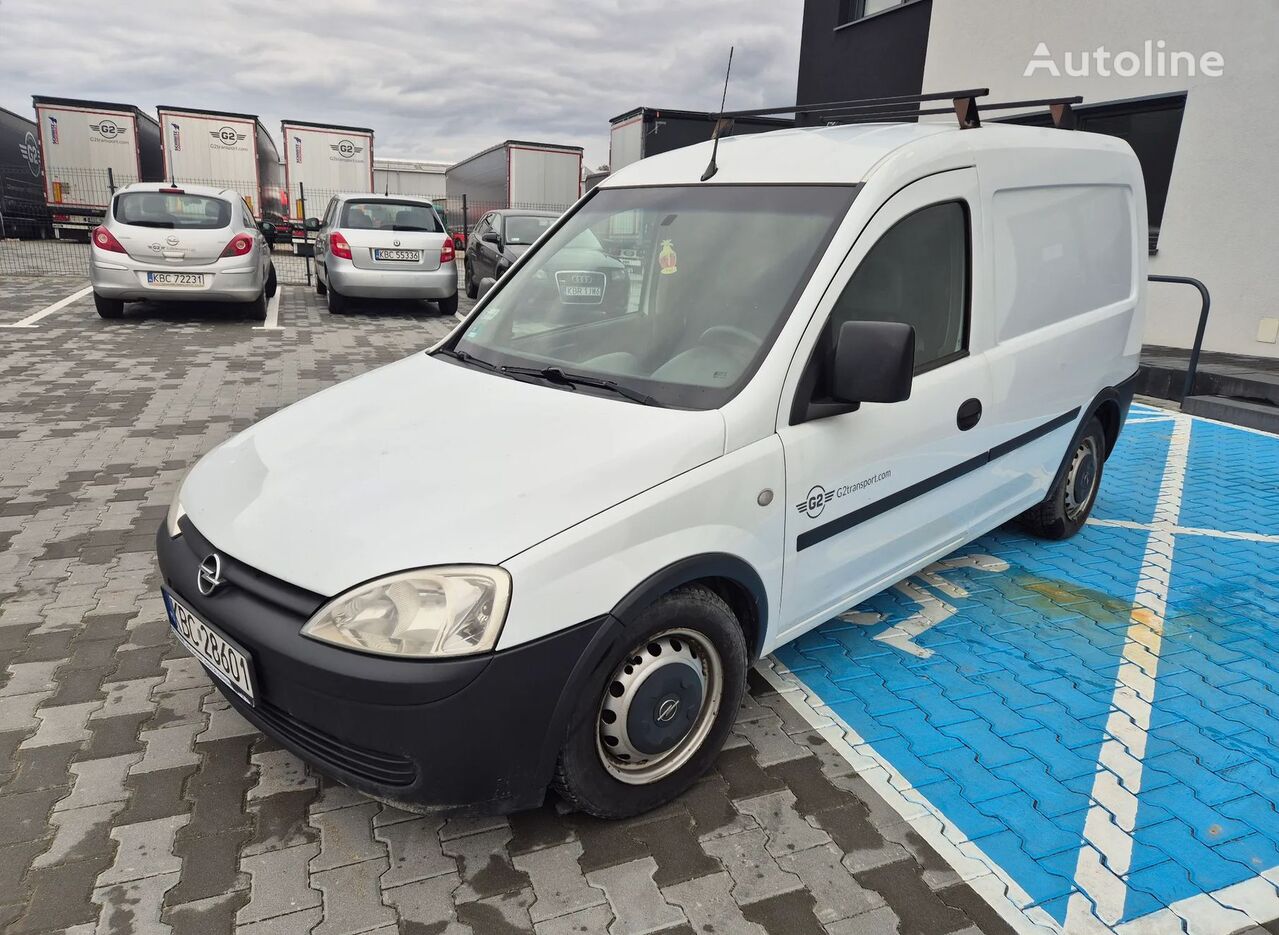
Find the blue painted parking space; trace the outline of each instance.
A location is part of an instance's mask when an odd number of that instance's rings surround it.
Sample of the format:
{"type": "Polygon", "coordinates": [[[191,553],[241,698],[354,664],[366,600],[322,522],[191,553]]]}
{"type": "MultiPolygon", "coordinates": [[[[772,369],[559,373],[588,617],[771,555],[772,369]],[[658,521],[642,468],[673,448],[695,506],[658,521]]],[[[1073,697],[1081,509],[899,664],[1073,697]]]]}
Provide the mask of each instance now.
{"type": "Polygon", "coordinates": [[[807,690],[811,706],[842,721],[853,749],[884,765],[896,787],[924,799],[952,842],[980,855],[1028,919],[1069,930],[1173,931],[1229,931],[1279,916],[1279,524],[1279,439],[1138,405],[1109,463],[1093,518],[1077,538],[1061,543],[1040,542],[1009,526],[996,531],[783,648],[776,657],[807,690]]]}

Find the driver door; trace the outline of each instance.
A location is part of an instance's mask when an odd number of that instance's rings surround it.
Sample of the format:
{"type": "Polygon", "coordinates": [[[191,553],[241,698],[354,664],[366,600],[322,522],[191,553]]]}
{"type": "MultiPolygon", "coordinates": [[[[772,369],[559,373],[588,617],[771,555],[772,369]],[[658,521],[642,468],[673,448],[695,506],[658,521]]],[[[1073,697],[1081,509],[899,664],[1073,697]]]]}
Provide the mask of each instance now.
{"type": "Polygon", "coordinates": [[[970,325],[971,310],[985,303],[989,285],[983,265],[973,262],[981,226],[977,170],[968,168],[944,172],[913,183],[890,198],[873,216],[850,251],[805,333],[785,385],[779,421],[786,466],[786,532],[780,641],[789,640],[965,542],[968,516],[978,513],[992,483],[983,463],[995,440],[989,431],[996,420],[979,418],[991,395],[984,337],[970,325]],[[849,320],[905,322],[915,327],[915,366],[910,398],[897,403],[863,403],[854,410],[831,415],[808,404],[821,394],[823,368],[833,365],[833,341],[840,324],[849,320]]]}

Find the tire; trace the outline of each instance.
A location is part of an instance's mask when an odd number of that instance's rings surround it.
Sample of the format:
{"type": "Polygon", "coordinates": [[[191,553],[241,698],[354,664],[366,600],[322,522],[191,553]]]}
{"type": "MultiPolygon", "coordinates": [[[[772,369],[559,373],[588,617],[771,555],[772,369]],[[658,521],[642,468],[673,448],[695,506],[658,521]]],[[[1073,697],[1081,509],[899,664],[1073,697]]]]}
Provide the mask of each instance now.
{"type": "Polygon", "coordinates": [[[247,317],[256,321],[265,321],[268,313],[268,300],[265,290],[254,300],[247,305],[246,310],[247,317]]]}
{"type": "Polygon", "coordinates": [[[325,296],[328,291],[327,286],[321,281],[317,267],[315,282],[315,290],[317,295],[321,296],[325,296]]]}
{"type": "Polygon", "coordinates": [[[271,298],[275,296],[278,288],[277,274],[273,263],[270,263],[267,279],[265,286],[265,294],[267,298],[271,298]]]}
{"type": "Polygon", "coordinates": [[[327,305],[329,313],[337,315],[346,313],[349,308],[348,300],[333,288],[327,288],[327,305]]]}
{"type": "Polygon", "coordinates": [[[1104,432],[1100,421],[1093,416],[1076,439],[1068,456],[1065,470],[1044,501],[1019,516],[1018,523],[1029,533],[1043,539],[1062,540],[1072,537],[1082,528],[1091,513],[1102,479],[1106,448],[1104,432]]]}
{"type": "Polygon", "coordinates": [[[557,765],[553,786],[568,804],[596,817],[614,819],[638,815],[673,800],[695,782],[714,762],[736,717],[746,685],[747,653],[742,627],[726,603],[708,588],[692,584],[663,595],[627,628],[612,655],[584,687],[557,765]]]}
{"type": "Polygon", "coordinates": [[[464,265],[464,282],[466,295],[470,299],[475,300],[478,295],[478,284],[473,278],[473,274],[470,263],[466,262],[464,265]]]}
{"type": "Polygon", "coordinates": [[[124,312],[124,304],[123,300],[106,298],[94,292],[94,301],[97,312],[100,317],[104,319],[118,319],[122,317],[124,312]]]}
{"type": "Polygon", "coordinates": [[[437,304],[442,315],[448,316],[452,316],[456,314],[459,303],[459,297],[456,292],[445,299],[437,300],[437,304]]]}

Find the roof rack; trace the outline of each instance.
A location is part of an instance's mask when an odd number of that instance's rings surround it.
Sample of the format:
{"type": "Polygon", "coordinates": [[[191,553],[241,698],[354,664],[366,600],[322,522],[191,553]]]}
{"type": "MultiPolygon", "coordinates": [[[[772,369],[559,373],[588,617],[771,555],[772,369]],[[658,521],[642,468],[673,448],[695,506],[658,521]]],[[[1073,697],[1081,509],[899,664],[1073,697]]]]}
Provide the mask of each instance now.
{"type": "Polygon", "coordinates": [[[715,138],[731,129],[733,119],[741,117],[756,117],[790,113],[815,117],[830,125],[846,123],[907,121],[920,116],[954,113],[962,130],[981,127],[981,111],[1002,110],[1035,107],[1048,107],[1054,126],[1065,129],[1075,129],[1075,117],[1072,107],[1084,101],[1081,96],[998,102],[982,102],[979,110],[978,99],[990,93],[988,87],[918,94],[780,106],[722,113],[715,129],[715,138]],[[949,99],[951,107],[921,108],[915,105],[949,99]]]}

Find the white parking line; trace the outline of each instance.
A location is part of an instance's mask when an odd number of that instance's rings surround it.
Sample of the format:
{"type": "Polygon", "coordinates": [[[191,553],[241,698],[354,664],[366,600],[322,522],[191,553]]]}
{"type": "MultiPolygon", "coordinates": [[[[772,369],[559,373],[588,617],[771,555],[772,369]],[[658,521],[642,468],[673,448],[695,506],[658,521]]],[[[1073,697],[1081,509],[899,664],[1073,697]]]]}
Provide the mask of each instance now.
{"type": "Polygon", "coordinates": [[[283,286],[278,286],[275,293],[268,302],[268,310],[267,317],[263,325],[259,326],[253,326],[252,330],[272,331],[285,330],[278,325],[279,307],[283,286]]]}
{"type": "Polygon", "coordinates": [[[1146,748],[1160,659],[1177,519],[1180,512],[1191,434],[1191,418],[1176,415],[1128,628],[1122,659],[1116,674],[1105,737],[1101,746],[1083,834],[1089,846],[1080,848],[1074,879],[1078,888],[1068,900],[1065,930],[1077,932],[1106,931],[1123,919],[1128,891],[1125,879],[1130,869],[1146,748]]]}
{"type": "Polygon", "coordinates": [[[4,328],[36,328],[36,322],[78,300],[93,291],[91,285],[86,287],[31,315],[15,323],[0,325],[4,328]]]}

